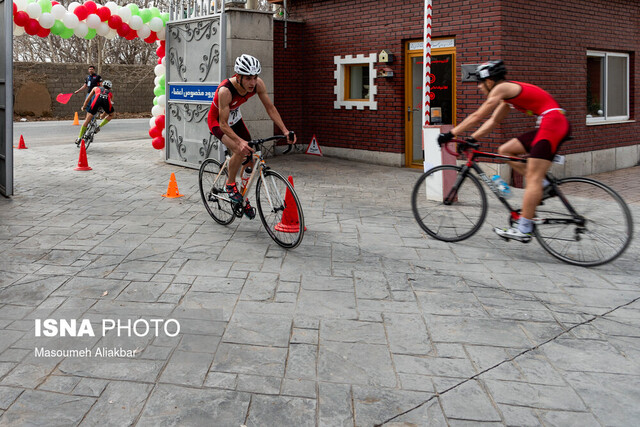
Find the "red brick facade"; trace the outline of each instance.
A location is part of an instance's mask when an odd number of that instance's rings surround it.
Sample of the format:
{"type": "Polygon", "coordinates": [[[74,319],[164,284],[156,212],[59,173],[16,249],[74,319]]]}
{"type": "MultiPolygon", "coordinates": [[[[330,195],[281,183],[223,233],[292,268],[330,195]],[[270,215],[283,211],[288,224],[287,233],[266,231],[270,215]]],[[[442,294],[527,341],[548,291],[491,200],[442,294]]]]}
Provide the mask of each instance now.
{"type": "MultiPolygon", "coordinates": [[[[290,19],[300,21],[287,23],[287,48],[284,50],[284,22],[276,21],[274,32],[275,99],[287,125],[298,132],[301,141],[309,141],[314,133],[321,145],[398,153],[405,152],[404,104],[405,100],[405,41],[422,38],[424,2],[420,0],[289,0],[290,19]],[[334,57],[379,52],[383,49],[391,50],[396,59],[390,66],[394,72],[393,78],[376,78],[378,110],[335,109],[334,57]]],[[[640,3],[635,0],[590,1],[578,0],[553,1],[504,0],[500,1],[461,0],[437,1],[433,3],[433,37],[451,37],[455,39],[457,84],[456,93],[458,122],[481,104],[482,97],[475,83],[461,83],[461,64],[473,64],[496,58],[504,59],[509,70],[509,78],[537,84],[551,93],[568,112],[575,139],[565,145],[563,153],[581,152],[640,143],[640,122],[586,126],[586,50],[616,51],[630,54],[630,120],[636,119],[640,87],[640,3]]],[[[533,119],[514,112],[492,135],[492,146],[533,127],[533,119]]]]}

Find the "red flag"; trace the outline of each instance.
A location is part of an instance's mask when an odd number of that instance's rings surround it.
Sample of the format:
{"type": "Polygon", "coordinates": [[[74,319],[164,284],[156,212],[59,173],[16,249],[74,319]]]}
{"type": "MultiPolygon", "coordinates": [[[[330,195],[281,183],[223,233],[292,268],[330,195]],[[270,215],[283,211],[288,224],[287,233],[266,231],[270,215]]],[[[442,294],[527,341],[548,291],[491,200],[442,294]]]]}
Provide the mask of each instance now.
{"type": "Polygon", "coordinates": [[[63,94],[61,93],[57,95],[56,99],[59,103],[64,104],[68,103],[73,94],[74,93],[63,94]]]}

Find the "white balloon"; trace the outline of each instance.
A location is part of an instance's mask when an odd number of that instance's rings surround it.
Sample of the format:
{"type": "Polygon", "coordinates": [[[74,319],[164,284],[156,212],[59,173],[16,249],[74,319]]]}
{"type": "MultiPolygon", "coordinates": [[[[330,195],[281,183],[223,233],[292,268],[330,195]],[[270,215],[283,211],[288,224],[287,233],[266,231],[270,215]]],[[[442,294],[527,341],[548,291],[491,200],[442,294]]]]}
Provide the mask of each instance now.
{"type": "Polygon", "coordinates": [[[26,8],[29,3],[28,4],[28,0],[15,0],[14,3],[16,4],[18,11],[25,11],[26,8]]]}
{"type": "Polygon", "coordinates": [[[20,36],[26,33],[24,27],[18,26],[14,24],[15,25],[13,33],[14,36],[20,36]]]}
{"type": "Polygon", "coordinates": [[[66,12],[62,20],[64,24],[67,28],[73,29],[77,28],[79,24],[79,20],[77,16],[74,14],[70,12],[66,12]]]}
{"type": "Polygon", "coordinates": [[[151,30],[147,24],[143,24],[141,28],[138,30],[138,34],[139,38],[143,40],[150,36],[151,32],[151,30]]]}
{"type": "Polygon", "coordinates": [[[166,70],[165,66],[161,64],[157,64],[154,69],[155,75],[160,77],[161,76],[165,74],[166,70]]]}
{"type": "Polygon", "coordinates": [[[142,27],[143,23],[143,21],[141,17],[136,15],[134,15],[129,18],[129,26],[133,29],[137,31],[138,30],[142,27]]]}
{"type": "Polygon", "coordinates": [[[131,11],[128,7],[122,7],[115,13],[118,15],[122,18],[123,22],[127,23],[132,16],[131,11]]]}
{"type": "Polygon", "coordinates": [[[152,109],[152,113],[153,117],[157,117],[164,114],[164,109],[163,107],[159,105],[155,105],[152,109]]]}
{"type": "Polygon", "coordinates": [[[156,126],[155,123],[155,119],[157,118],[153,117],[152,117],[149,122],[149,124],[150,128],[154,128],[156,126]]]}
{"type": "Polygon", "coordinates": [[[165,138],[166,138],[166,128],[163,128],[162,131],[162,137],[165,138]]]}
{"type": "Polygon", "coordinates": [[[101,36],[106,37],[110,30],[110,28],[106,22],[101,22],[96,30],[97,34],[101,36]]]}
{"type": "Polygon", "coordinates": [[[158,105],[160,105],[166,108],[166,95],[164,94],[159,96],[158,97],[158,105]]]}
{"type": "Polygon", "coordinates": [[[111,1],[110,1],[105,4],[105,5],[111,12],[112,14],[116,12],[119,8],[119,7],[115,2],[111,1]]]}
{"type": "Polygon", "coordinates": [[[41,15],[42,14],[42,10],[41,6],[37,3],[29,3],[26,7],[26,11],[30,18],[34,19],[38,19],[41,15]]]}
{"type": "Polygon", "coordinates": [[[79,22],[78,26],[74,29],[74,33],[77,37],[82,38],[84,38],[87,34],[89,29],[86,23],[84,22],[79,22]]]}
{"type": "Polygon", "coordinates": [[[160,31],[163,27],[164,23],[161,19],[157,17],[153,17],[148,23],[149,26],[152,31],[156,32],[160,31]]]}
{"type": "Polygon", "coordinates": [[[72,13],[80,4],[79,2],[71,2],[68,7],[68,11],[72,13]]]}
{"type": "Polygon", "coordinates": [[[154,86],[158,86],[161,78],[161,76],[156,76],[154,79],[154,86]]]}
{"type": "Polygon", "coordinates": [[[45,12],[40,16],[39,21],[40,25],[45,29],[49,29],[53,27],[55,23],[55,19],[51,13],[47,13],[45,12]]]}
{"type": "Polygon", "coordinates": [[[101,22],[101,21],[100,17],[96,14],[91,14],[86,18],[86,22],[89,28],[96,29],[97,29],[101,22]]]}
{"type": "Polygon", "coordinates": [[[106,38],[110,40],[114,40],[118,35],[116,30],[112,29],[111,28],[105,37],[106,38]]]}
{"type": "Polygon", "coordinates": [[[165,29],[164,27],[159,31],[157,32],[157,36],[159,40],[165,40],[165,29]]]}
{"type": "Polygon", "coordinates": [[[164,67],[165,63],[165,60],[166,56],[165,56],[161,58],[161,63],[164,67]]]}
{"type": "Polygon", "coordinates": [[[53,6],[51,10],[51,14],[53,15],[56,20],[62,20],[66,12],[66,9],[61,4],[57,4],[53,6]]]}

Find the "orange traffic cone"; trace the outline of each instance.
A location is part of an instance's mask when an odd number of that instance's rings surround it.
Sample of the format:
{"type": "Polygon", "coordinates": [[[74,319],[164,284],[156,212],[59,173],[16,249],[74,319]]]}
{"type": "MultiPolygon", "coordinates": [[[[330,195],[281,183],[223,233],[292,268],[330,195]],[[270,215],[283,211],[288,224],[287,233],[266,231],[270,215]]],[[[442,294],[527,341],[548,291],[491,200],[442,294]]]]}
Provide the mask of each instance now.
{"type": "Polygon", "coordinates": [[[184,196],[184,195],[179,193],[177,182],[174,173],[171,173],[170,180],[166,194],[161,195],[164,197],[171,198],[176,198],[184,196]]]}
{"type": "Polygon", "coordinates": [[[72,124],[73,125],[79,125],[79,123],[78,112],[75,112],[74,120],[72,124]]]}
{"type": "MultiPolygon", "coordinates": [[[[285,195],[285,209],[284,209],[281,221],[274,227],[277,231],[291,233],[296,233],[300,230],[300,226],[297,208],[294,197],[287,187],[285,195]]],[[[292,177],[290,175],[288,179],[292,187],[294,186],[292,177]]]]}
{"type": "Polygon", "coordinates": [[[92,170],[92,168],[88,166],[85,143],[84,138],[81,142],[80,152],[79,157],[78,166],[74,169],[80,171],[85,171],[92,170]]]}
{"type": "Polygon", "coordinates": [[[20,137],[18,149],[26,149],[29,147],[26,147],[23,136],[22,134],[20,137]]]}

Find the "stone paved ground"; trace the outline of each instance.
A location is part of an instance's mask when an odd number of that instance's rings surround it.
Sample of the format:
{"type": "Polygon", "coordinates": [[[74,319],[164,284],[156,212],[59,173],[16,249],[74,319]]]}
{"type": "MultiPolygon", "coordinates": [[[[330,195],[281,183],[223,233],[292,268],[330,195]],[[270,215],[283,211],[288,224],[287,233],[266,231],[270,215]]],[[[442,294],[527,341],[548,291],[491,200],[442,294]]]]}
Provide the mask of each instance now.
{"type": "MultiPolygon", "coordinates": [[[[15,197],[0,202],[0,425],[278,426],[467,425],[636,425],[640,416],[640,274],[638,240],[613,264],[591,269],[573,267],[555,260],[537,245],[506,244],[494,236],[490,227],[505,222],[504,212],[494,209],[480,232],[464,243],[448,244],[425,237],[410,213],[409,192],[418,175],[415,171],[300,155],[275,158],[271,166],[293,176],[303,205],[308,230],[300,247],[287,252],[274,244],[257,222],[244,219],[224,228],[209,218],[200,201],[196,171],[168,165],[144,141],[92,145],[89,155],[90,172],[74,172],[78,154],[73,146],[54,146],[15,151],[15,197]],[[181,327],[179,335],[116,336],[115,330],[102,336],[101,325],[106,320],[177,319],[181,327]],[[36,319],[89,319],[96,337],[36,337],[36,319]],[[38,357],[35,349],[91,351],[92,357],[38,357]],[[163,199],[171,172],[175,172],[182,199],[163,199]],[[95,357],[101,348],[135,351],[135,357],[95,357]]],[[[639,224],[638,167],[599,178],[621,180],[625,195],[639,224]]]]}

